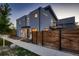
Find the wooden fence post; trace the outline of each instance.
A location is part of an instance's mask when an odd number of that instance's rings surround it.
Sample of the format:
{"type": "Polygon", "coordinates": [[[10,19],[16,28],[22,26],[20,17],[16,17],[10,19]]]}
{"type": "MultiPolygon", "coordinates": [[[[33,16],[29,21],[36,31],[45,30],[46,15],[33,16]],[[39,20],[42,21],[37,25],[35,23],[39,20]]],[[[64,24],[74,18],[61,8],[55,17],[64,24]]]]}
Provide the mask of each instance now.
{"type": "Polygon", "coordinates": [[[61,42],[62,44],[61,39],[61,28],[59,28],[59,49],[60,51],[62,49],[61,44],[62,46],[61,42]]]}
{"type": "Polygon", "coordinates": [[[37,45],[38,35],[38,31],[36,31],[36,43],[37,45]]]}
{"type": "Polygon", "coordinates": [[[32,32],[32,44],[33,42],[33,30],[32,32]]]}
{"type": "Polygon", "coordinates": [[[42,33],[42,47],[43,45],[43,41],[44,43],[43,36],[43,30],[42,33]]]}

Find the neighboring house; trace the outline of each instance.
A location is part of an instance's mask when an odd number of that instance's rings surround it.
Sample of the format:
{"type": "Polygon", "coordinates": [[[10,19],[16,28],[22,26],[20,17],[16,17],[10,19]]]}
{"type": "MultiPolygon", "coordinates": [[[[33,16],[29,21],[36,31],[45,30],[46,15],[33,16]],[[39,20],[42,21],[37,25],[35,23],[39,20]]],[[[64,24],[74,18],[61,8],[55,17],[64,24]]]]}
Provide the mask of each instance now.
{"type": "Polygon", "coordinates": [[[70,17],[62,19],[61,19],[57,21],[57,25],[58,27],[67,28],[74,28],[76,26],[75,21],[75,17],[70,17]]]}
{"type": "MultiPolygon", "coordinates": [[[[30,30],[30,36],[32,34],[31,31],[43,31],[43,30],[49,30],[50,29],[49,27],[59,27],[62,26],[63,28],[74,27],[75,26],[75,17],[70,17],[71,18],[61,19],[61,20],[58,20],[57,16],[55,15],[54,11],[52,9],[51,6],[48,5],[48,6],[45,7],[44,8],[40,7],[33,11],[28,14],[28,15],[26,15],[18,19],[16,21],[17,22],[17,25],[16,25],[17,26],[17,36],[19,36],[19,37],[23,37],[21,36],[23,34],[24,35],[25,34],[24,31],[26,29],[26,32],[29,32],[27,30],[29,26],[29,30],[30,30]],[[25,28],[24,28],[25,27],[25,28]]],[[[28,37],[28,36],[25,36],[28,37]]],[[[27,34],[26,34],[27,35],[27,34]]]]}

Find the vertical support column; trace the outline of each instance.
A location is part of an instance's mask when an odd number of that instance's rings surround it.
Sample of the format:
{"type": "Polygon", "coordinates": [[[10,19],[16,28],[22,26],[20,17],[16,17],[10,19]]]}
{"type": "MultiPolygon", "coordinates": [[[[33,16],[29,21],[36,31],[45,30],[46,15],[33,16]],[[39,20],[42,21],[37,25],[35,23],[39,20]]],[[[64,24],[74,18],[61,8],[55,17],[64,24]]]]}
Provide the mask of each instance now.
{"type": "MultiPolygon", "coordinates": [[[[5,47],[5,39],[3,39],[3,47],[5,47]]],[[[6,36],[5,37],[6,39],[6,36]]]]}
{"type": "Polygon", "coordinates": [[[5,40],[3,38],[3,47],[5,47],[5,40]]]}
{"type": "Polygon", "coordinates": [[[41,8],[42,7],[37,8],[39,9],[39,32],[40,30],[40,24],[41,22],[40,23],[41,19],[40,21],[41,15],[41,10],[40,12],[41,8]]]}

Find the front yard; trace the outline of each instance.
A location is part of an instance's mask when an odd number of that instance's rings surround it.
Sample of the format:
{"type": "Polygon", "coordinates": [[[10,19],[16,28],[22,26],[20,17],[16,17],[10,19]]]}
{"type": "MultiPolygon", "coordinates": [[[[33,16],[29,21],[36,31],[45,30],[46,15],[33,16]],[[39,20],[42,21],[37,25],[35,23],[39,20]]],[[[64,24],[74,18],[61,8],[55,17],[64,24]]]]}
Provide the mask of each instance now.
{"type": "Polygon", "coordinates": [[[28,50],[26,50],[20,47],[14,49],[10,49],[6,51],[2,51],[0,54],[0,56],[38,56],[38,55],[28,50]]]}
{"type": "Polygon", "coordinates": [[[38,56],[38,55],[30,51],[23,48],[17,46],[17,47],[12,49],[11,47],[10,49],[10,45],[13,44],[7,41],[6,40],[5,45],[8,47],[2,47],[3,41],[0,37],[0,48],[4,49],[2,50],[0,50],[1,52],[0,51],[0,56],[38,56]],[[6,48],[6,52],[5,50],[6,48]]]}

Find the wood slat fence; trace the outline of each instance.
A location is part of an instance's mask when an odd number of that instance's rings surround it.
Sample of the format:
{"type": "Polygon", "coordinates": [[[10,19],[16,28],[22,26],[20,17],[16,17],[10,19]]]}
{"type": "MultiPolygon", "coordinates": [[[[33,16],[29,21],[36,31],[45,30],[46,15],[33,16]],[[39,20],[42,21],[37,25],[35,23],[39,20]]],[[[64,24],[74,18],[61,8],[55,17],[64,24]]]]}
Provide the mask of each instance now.
{"type": "Polygon", "coordinates": [[[64,49],[71,51],[78,52],[79,54],[79,29],[77,28],[74,29],[61,29],[61,31],[58,29],[47,31],[46,31],[32,32],[32,41],[35,45],[36,44],[49,47],[52,48],[61,49],[59,50],[64,49]]]}

